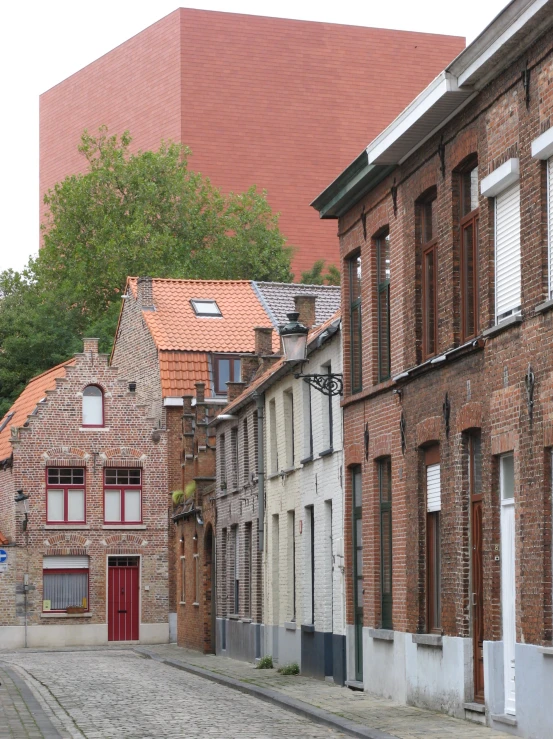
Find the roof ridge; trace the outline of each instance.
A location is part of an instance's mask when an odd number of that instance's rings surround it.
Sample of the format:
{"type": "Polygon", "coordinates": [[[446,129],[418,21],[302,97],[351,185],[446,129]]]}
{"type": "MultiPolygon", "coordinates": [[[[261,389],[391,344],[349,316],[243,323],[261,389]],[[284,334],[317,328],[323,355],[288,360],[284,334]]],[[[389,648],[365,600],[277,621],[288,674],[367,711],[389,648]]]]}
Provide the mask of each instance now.
{"type": "MultiPolygon", "coordinates": [[[[188,283],[199,283],[203,284],[208,283],[213,283],[217,284],[221,283],[230,284],[247,284],[253,281],[246,279],[231,279],[227,280],[207,279],[181,278],[172,278],[152,277],[152,282],[165,282],[188,283]]],[[[128,276],[127,280],[137,281],[141,277],[133,276],[128,276]]]]}

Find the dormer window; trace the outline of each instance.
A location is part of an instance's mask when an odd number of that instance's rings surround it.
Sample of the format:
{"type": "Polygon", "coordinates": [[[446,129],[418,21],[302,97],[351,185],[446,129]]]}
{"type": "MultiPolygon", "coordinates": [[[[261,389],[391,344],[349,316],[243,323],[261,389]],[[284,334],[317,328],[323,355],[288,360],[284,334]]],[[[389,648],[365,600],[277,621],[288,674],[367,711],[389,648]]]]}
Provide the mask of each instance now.
{"type": "Polygon", "coordinates": [[[239,357],[231,356],[220,356],[213,356],[213,358],[215,394],[220,395],[227,395],[227,382],[241,382],[241,361],[239,357]]]}
{"type": "Polygon", "coordinates": [[[90,427],[100,427],[104,426],[104,421],[103,392],[97,385],[89,385],[83,390],[82,415],[82,425],[90,427]]]}
{"type": "Polygon", "coordinates": [[[190,301],[196,315],[202,317],[222,317],[222,314],[215,300],[193,299],[190,301]]]}

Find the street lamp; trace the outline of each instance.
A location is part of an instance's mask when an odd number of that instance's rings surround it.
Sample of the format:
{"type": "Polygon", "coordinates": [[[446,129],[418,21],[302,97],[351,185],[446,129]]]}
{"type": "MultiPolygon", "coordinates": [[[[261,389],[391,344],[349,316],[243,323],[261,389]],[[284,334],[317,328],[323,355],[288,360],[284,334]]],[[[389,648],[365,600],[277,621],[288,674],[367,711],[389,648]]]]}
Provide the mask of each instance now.
{"type": "MultiPolygon", "coordinates": [[[[280,335],[282,340],[285,362],[306,362],[307,356],[308,327],[298,322],[299,312],[287,313],[288,323],[280,328],[280,335]]],[[[343,394],[343,374],[334,374],[329,371],[327,374],[304,374],[300,372],[293,374],[296,379],[302,378],[311,386],[330,397],[343,394]]]]}
{"type": "Polygon", "coordinates": [[[23,490],[16,490],[17,494],[15,495],[14,500],[17,505],[17,509],[24,514],[24,519],[22,523],[22,530],[26,531],[28,523],[29,506],[28,502],[30,495],[24,494],[23,490]]]}

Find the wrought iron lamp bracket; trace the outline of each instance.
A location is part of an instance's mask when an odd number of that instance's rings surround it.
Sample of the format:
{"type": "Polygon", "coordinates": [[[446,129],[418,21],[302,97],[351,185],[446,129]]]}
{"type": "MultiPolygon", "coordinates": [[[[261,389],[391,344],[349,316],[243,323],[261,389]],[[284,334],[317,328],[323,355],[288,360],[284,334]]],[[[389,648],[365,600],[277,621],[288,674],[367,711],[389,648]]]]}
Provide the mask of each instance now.
{"type": "Polygon", "coordinates": [[[534,401],[535,377],[534,373],[530,364],[529,363],[527,373],[525,376],[525,384],[527,399],[528,415],[531,424],[533,419],[534,401]]]}
{"type": "Polygon", "coordinates": [[[302,379],[312,387],[318,390],[329,397],[339,395],[343,395],[343,374],[335,374],[331,373],[325,374],[303,374],[299,372],[294,374],[295,379],[302,379]]]}

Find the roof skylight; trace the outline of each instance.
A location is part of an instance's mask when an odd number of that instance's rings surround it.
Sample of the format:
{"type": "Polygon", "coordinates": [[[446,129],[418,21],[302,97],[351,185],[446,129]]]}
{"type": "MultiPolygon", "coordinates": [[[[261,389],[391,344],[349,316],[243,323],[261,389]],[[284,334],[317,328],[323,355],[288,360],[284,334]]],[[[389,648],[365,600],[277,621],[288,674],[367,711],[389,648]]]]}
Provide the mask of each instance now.
{"type": "Polygon", "coordinates": [[[215,300],[193,299],[190,301],[196,316],[213,317],[221,317],[222,314],[215,300]]]}

